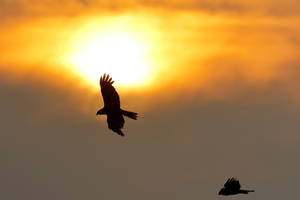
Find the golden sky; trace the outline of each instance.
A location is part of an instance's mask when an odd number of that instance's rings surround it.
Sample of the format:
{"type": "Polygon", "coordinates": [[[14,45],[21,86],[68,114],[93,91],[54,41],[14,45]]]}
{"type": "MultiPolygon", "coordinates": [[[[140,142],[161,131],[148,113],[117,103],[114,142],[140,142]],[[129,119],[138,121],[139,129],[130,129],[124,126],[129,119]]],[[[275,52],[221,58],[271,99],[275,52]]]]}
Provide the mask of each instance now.
{"type": "Polygon", "coordinates": [[[0,138],[0,199],[73,199],[150,199],[216,199],[218,190],[229,176],[237,176],[245,188],[254,189],[255,193],[244,199],[297,199],[299,176],[299,124],[300,22],[300,8],[298,0],[141,0],[0,0],[0,117],[1,123],[0,138]],[[120,95],[122,107],[139,113],[139,119],[135,121],[126,120],[124,131],[127,137],[121,139],[108,130],[105,119],[94,115],[103,104],[98,86],[99,76],[108,72],[115,81],[114,85],[120,95]]]}
{"type": "Polygon", "coordinates": [[[98,1],[94,0],[68,1],[47,1],[5,0],[0,2],[1,12],[1,35],[0,42],[2,50],[0,57],[0,67],[13,73],[19,73],[33,70],[37,73],[47,73],[47,79],[55,79],[55,74],[66,79],[73,79],[82,85],[87,85],[94,91],[98,89],[98,77],[105,72],[112,74],[117,86],[143,92],[162,93],[167,87],[168,91],[162,99],[181,93],[202,93],[205,97],[221,99],[238,95],[238,91],[229,88],[240,80],[247,87],[262,87],[274,80],[283,79],[287,76],[286,68],[293,68],[291,62],[298,61],[299,16],[296,1],[286,1],[282,7],[281,1],[268,0],[263,5],[258,1],[244,1],[240,2],[228,1],[98,1]]]}

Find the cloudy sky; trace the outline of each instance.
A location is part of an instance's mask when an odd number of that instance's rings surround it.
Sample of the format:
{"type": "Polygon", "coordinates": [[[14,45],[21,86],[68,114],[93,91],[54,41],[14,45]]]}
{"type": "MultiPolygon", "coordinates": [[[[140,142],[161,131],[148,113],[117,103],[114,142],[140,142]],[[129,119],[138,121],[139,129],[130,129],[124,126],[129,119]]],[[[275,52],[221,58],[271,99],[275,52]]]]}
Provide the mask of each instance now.
{"type": "Polygon", "coordinates": [[[0,0],[0,110],[1,126],[0,137],[0,199],[61,200],[132,199],[152,200],[157,199],[171,200],[188,199],[222,199],[217,194],[228,177],[238,177],[243,188],[254,189],[255,193],[243,196],[227,197],[226,199],[280,200],[297,198],[299,185],[300,105],[299,79],[300,67],[300,6],[297,0],[246,0],[242,1],[224,0],[161,0],[123,0],[0,0]],[[121,137],[108,130],[105,117],[96,117],[96,112],[103,104],[98,84],[99,76],[106,72],[111,74],[121,98],[122,107],[140,113],[137,121],[127,119],[124,130],[126,137],[121,137]]]}

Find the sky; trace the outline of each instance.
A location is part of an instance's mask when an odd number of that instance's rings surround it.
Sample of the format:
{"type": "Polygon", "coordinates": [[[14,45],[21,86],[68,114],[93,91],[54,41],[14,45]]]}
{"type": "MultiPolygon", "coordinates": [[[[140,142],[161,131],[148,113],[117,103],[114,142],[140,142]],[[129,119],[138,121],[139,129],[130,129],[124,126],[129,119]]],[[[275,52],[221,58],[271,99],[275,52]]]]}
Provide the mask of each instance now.
{"type": "Polygon", "coordinates": [[[299,124],[300,110],[299,74],[300,70],[300,5],[296,0],[245,0],[241,1],[221,0],[165,0],[159,1],[149,0],[105,1],[91,0],[0,0],[0,96],[1,100],[0,179],[0,199],[63,199],[90,199],[141,199],[145,200],[162,199],[166,200],[189,199],[294,199],[298,197],[300,128],[299,124]],[[120,137],[107,128],[106,118],[94,115],[103,104],[99,88],[99,77],[105,73],[109,73],[120,96],[122,108],[140,113],[137,121],[127,119],[123,131],[126,137],[120,137]],[[223,198],[216,194],[230,176],[239,179],[243,188],[256,190],[252,194],[223,198]]]}

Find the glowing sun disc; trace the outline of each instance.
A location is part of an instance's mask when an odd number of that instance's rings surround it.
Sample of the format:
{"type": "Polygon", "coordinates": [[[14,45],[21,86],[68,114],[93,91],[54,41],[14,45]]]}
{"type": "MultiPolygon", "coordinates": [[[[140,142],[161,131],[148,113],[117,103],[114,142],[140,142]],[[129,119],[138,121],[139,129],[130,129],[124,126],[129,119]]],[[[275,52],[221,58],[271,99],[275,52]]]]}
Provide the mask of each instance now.
{"type": "Polygon", "coordinates": [[[138,85],[142,85],[146,83],[148,74],[149,74],[150,62],[147,56],[147,51],[148,49],[146,44],[133,35],[127,32],[117,32],[108,31],[104,32],[97,32],[94,34],[87,34],[85,39],[78,39],[79,42],[74,49],[69,59],[71,63],[79,73],[91,81],[98,81],[100,76],[104,73],[110,74],[111,76],[118,84],[127,86],[138,85]]]}

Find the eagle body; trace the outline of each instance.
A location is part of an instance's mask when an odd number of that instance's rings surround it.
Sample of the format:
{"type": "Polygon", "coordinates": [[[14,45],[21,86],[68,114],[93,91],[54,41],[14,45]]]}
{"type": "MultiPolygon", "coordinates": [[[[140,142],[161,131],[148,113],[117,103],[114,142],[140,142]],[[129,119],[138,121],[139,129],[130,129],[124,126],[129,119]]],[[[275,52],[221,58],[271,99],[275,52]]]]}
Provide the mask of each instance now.
{"type": "Polygon", "coordinates": [[[137,119],[137,113],[132,112],[128,111],[122,110],[120,106],[120,99],[118,94],[115,89],[112,85],[114,82],[109,76],[109,75],[104,74],[100,79],[101,94],[102,94],[103,99],[104,103],[104,107],[102,109],[98,110],[97,115],[107,115],[107,118],[108,128],[120,135],[124,137],[124,133],[120,130],[123,128],[125,121],[123,116],[125,116],[135,120],[137,119]]]}

